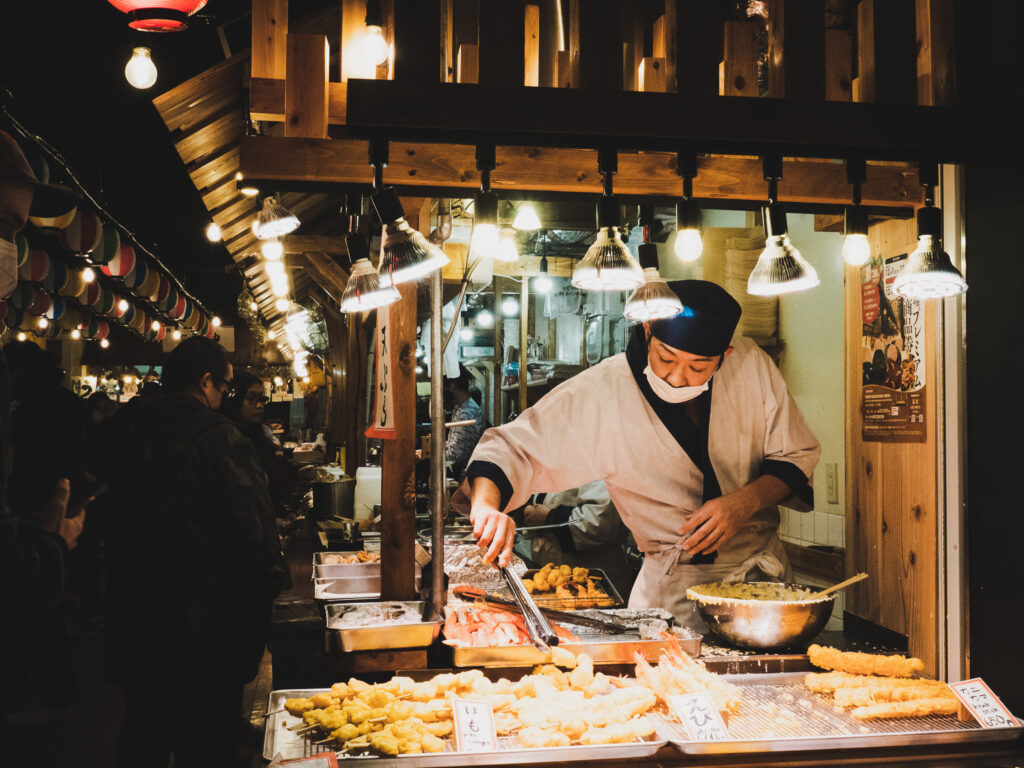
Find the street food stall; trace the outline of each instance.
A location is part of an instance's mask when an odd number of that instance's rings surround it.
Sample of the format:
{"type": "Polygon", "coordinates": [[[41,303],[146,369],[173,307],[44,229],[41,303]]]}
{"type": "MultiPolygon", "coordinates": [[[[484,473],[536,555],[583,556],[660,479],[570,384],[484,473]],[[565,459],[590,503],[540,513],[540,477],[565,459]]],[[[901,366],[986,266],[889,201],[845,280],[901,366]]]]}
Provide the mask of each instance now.
{"type": "MultiPolygon", "coordinates": [[[[954,433],[961,416],[951,377],[963,374],[956,298],[966,289],[957,216],[956,169],[963,147],[947,64],[953,16],[936,3],[860,3],[842,27],[827,22],[824,2],[756,3],[723,19],[712,2],[341,2],[338,15],[289,22],[287,0],[253,0],[253,50],[155,100],[216,222],[235,232],[228,244],[272,329],[287,327],[291,303],[278,297],[268,264],[283,257],[290,271],[310,276],[306,297],[325,308],[331,442],[344,447],[344,474],[355,478],[367,455],[365,434],[381,441],[379,531],[348,531],[343,550],[293,552],[294,596],[311,604],[323,664],[311,684],[276,686],[267,703],[264,758],[370,759],[378,763],[461,765],[594,761],[739,764],[810,762],[1011,760],[1022,751],[1020,724],[985,681],[970,676],[963,601],[964,561],[948,538],[957,527],[963,453],[954,433]],[[479,562],[480,549],[445,533],[449,512],[444,460],[443,356],[459,321],[467,325],[465,362],[483,386],[485,411],[496,426],[530,406],[549,376],[538,339],[559,350],[561,317],[574,314],[577,356],[547,354],[572,374],[621,349],[608,341],[623,330],[601,318],[629,311],[636,293],[613,311],[566,299],[542,324],[532,281],[555,278],[598,294],[582,275],[594,230],[557,205],[599,199],[597,227],[612,244],[630,227],[649,284],[698,275],[742,293],[747,335],[812,392],[818,376],[838,398],[827,405],[839,423],[815,486],[837,509],[781,517],[789,559],[832,584],[862,571],[871,577],[829,596],[803,583],[746,592],[708,583],[690,590],[710,631],[703,637],[678,626],[667,610],[631,608],[599,570],[516,561],[501,573],[479,562]],[[781,296],[819,282],[793,248],[801,279],[759,274],[767,240],[786,239],[785,207],[806,219],[807,238],[844,234],[848,243],[820,280],[840,333],[815,346],[822,317],[781,296]],[[246,222],[279,206],[315,218],[339,209],[348,232],[282,236],[277,256],[254,256],[264,245],[246,222]],[[546,201],[550,236],[510,235],[530,252],[481,266],[479,232],[489,227],[497,249],[522,200],[546,201]],[[417,385],[429,392],[429,516],[416,531],[417,385]],[[946,281],[932,294],[896,290],[929,269],[946,281]],[[387,55],[366,67],[364,37],[383,34],[387,55]],[[216,116],[242,111],[249,117],[225,128],[216,116]],[[713,208],[742,216],[711,226],[713,208]],[[493,322],[507,301],[518,321],[493,322]],[[616,196],[639,212],[625,224],[616,196]],[[702,272],[682,271],[684,264],[703,258],[702,272]],[[825,628],[842,618],[845,632],[825,628]]],[[[986,152],[1009,150],[994,133],[986,152]]]]}

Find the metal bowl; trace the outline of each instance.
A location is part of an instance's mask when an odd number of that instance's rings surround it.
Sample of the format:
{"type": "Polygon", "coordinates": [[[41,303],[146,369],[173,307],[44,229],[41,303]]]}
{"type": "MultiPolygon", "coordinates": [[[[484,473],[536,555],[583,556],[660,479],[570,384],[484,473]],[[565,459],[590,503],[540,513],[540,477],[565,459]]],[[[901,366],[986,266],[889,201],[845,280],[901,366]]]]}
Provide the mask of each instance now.
{"type": "MultiPolygon", "coordinates": [[[[711,630],[728,643],[741,647],[762,650],[780,649],[805,645],[823,629],[832,613],[834,601],[833,594],[822,599],[781,601],[715,597],[700,594],[701,588],[710,585],[698,585],[687,590],[687,597],[694,601],[702,618],[711,630]]],[[[790,582],[786,587],[815,591],[816,588],[790,582]]],[[[756,584],[769,584],[769,582],[752,582],[756,584]]]]}

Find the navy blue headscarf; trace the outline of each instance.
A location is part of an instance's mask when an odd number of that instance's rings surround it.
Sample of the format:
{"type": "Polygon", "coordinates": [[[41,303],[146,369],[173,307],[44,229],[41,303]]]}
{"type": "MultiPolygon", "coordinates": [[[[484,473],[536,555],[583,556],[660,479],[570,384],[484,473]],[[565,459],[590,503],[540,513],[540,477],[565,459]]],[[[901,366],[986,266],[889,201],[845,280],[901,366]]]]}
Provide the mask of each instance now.
{"type": "Polygon", "coordinates": [[[669,346],[692,354],[711,357],[721,355],[730,344],[742,311],[738,302],[716,283],[700,280],[669,281],[668,286],[679,296],[684,309],[673,317],[652,321],[650,327],[652,335],[669,346]]]}

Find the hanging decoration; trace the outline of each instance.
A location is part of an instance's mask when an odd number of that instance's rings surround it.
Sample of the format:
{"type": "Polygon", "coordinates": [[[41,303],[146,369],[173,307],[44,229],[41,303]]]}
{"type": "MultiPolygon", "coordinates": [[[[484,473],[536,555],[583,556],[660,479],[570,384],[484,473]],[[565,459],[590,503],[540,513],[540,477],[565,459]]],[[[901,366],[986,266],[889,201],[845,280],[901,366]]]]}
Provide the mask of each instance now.
{"type": "Polygon", "coordinates": [[[178,32],[188,28],[188,17],[194,14],[206,5],[207,0],[109,0],[110,4],[130,17],[129,27],[142,32],[178,32]]]}
{"type": "Polygon", "coordinates": [[[58,289],[58,293],[64,297],[73,298],[82,302],[87,286],[91,284],[85,281],[82,270],[71,268],[67,268],[68,275],[63,287],[58,289]]]}
{"type": "Polygon", "coordinates": [[[79,255],[89,254],[98,248],[102,241],[104,228],[101,219],[95,213],[80,208],[74,220],[65,228],[58,232],[57,239],[62,248],[72,254],[79,255]]]}
{"type": "Polygon", "coordinates": [[[47,273],[41,281],[44,288],[51,293],[60,293],[68,283],[70,276],[70,271],[65,262],[54,259],[50,259],[50,267],[47,273]]]}
{"type": "Polygon", "coordinates": [[[391,305],[377,309],[377,321],[375,333],[375,376],[373,420],[366,432],[367,437],[386,439],[394,439],[396,435],[393,389],[393,366],[390,316],[391,305]]]}
{"type": "Polygon", "coordinates": [[[46,277],[49,272],[50,266],[50,259],[47,253],[40,249],[33,248],[29,251],[27,259],[19,268],[19,280],[36,283],[40,282],[46,277]]]}
{"type": "Polygon", "coordinates": [[[117,249],[108,262],[101,262],[100,272],[109,277],[125,277],[134,272],[138,260],[134,248],[127,244],[119,244],[117,249]]]}
{"type": "Polygon", "coordinates": [[[123,276],[124,285],[134,294],[146,279],[150,270],[144,259],[136,258],[133,268],[123,276]]]}
{"type": "MultiPolygon", "coordinates": [[[[116,227],[110,226],[104,226],[102,232],[99,245],[91,254],[91,260],[98,265],[107,265],[120,255],[121,243],[120,238],[120,234],[116,227]]],[[[101,266],[101,271],[109,276],[110,272],[104,271],[101,266]]],[[[134,259],[134,250],[132,253],[132,259],[134,259]]]]}
{"type": "Polygon", "coordinates": [[[27,259],[31,250],[27,238],[22,234],[20,233],[14,237],[17,250],[17,263],[20,269],[21,266],[27,259]]]}
{"type": "Polygon", "coordinates": [[[52,298],[44,291],[38,288],[32,288],[33,294],[33,302],[28,308],[28,312],[35,315],[43,315],[48,312],[52,304],[52,298]]]}

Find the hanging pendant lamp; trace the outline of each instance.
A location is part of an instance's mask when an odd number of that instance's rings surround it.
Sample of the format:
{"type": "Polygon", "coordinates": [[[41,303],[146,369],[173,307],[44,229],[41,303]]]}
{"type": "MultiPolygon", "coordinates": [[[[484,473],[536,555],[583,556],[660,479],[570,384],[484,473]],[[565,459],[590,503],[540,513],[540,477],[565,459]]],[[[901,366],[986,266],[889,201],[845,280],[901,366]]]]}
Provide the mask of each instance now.
{"type": "Polygon", "coordinates": [[[352,269],[340,303],[340,311],[348,313],[360,312],[392,304],[401,298],[400,293],[393,285],[381,286],[377,272],[370,262],[368,248],[364,237],[357,233],[349,233],[346,237],[346,244],[352,264],[352,269]]]}
{"type": "Polygon", "coordinates": [[[130,16],[129,27],[136,30],[146,32],[178,32],[188,28],[188,17],[202,9],[208,0],[109,0],[111,5],[130,16]]]}

